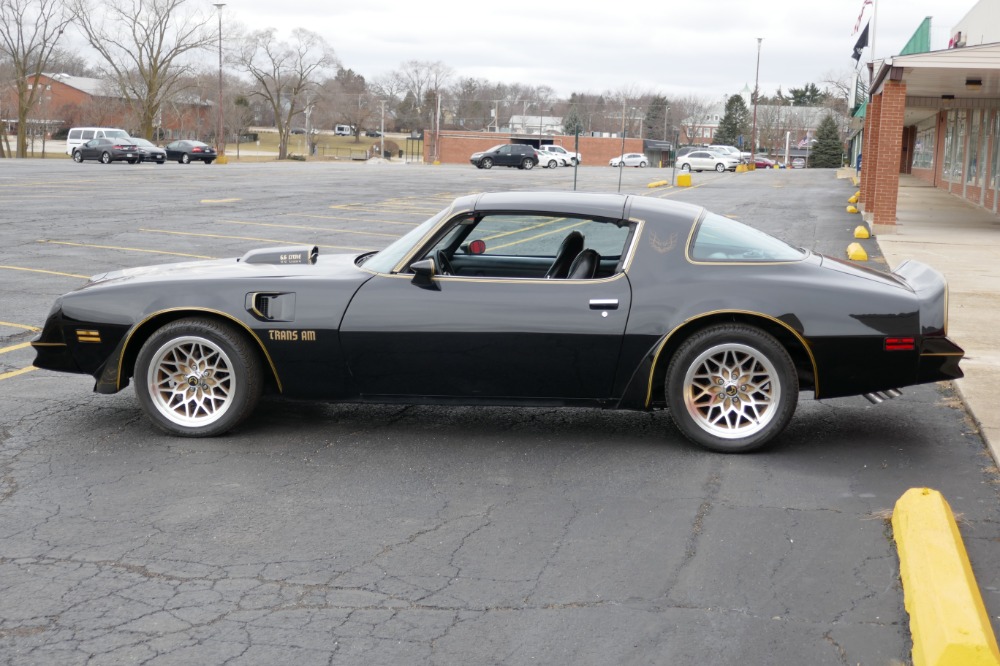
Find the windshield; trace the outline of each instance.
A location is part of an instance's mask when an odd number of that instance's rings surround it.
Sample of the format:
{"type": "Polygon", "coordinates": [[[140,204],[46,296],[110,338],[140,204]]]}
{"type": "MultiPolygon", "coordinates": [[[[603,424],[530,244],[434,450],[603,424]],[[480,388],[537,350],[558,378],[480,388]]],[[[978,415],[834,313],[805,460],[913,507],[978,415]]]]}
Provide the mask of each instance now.
{"type": "Polygon", "coordinates": [[[365,268],[382,273],[390,273],[393,269],[420,240],[430,232],[451,209],[447,208],[416,227],[373,256],[368,257],[364,262],[365,268]]]}
{"type": "Polygon", "coordinates": [[[802,250],[794,248],[784,242],[756,229],[717,214],[707,212],[697,227],[689,249],[689,256],[693,261],[751,262],[800,261],[807,254],[802,250]]]}

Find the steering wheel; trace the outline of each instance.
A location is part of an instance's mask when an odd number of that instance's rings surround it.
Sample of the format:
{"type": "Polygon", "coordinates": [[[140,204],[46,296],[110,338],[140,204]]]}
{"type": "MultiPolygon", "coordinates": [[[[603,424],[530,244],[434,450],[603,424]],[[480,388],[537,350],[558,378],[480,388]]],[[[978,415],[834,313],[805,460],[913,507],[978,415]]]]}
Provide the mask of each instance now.
{"type": "Polygon", "coordinates": [[[435,254],[435,261],[441,275],[454,275],[454,271],[449,259],[448,258],[444,249],[439,249],[435,254]]]}

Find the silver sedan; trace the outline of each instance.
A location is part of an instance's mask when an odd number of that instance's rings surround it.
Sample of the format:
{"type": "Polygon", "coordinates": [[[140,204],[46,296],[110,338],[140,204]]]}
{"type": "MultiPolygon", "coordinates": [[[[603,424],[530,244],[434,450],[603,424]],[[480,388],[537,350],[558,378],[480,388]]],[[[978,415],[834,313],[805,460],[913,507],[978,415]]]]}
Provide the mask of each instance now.
{"type": "Polygon", "coordinates": [[[687,154],[677,160],[676,166],[683,171],[695,171],[714,170],[721,173],[727,170],[735,170],[740,161],[736,158],[711,151],[704,150],[702,151],[695,151],[687,154]]]}

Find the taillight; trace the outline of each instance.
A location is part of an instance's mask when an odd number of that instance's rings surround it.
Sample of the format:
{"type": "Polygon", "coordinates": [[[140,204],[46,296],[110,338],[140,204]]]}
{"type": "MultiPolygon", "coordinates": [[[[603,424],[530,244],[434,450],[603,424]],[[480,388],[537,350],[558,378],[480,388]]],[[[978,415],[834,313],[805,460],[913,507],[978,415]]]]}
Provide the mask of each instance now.
{"type": "Polygon", "coordinates": [[[911,337],[886,337],[884,343],[885,351],[913,351],[915,348],[915,339],[911,337]]]}
{"type": "Polygon", "coordinates": [[[191,151],[197,153],[202,152],[202,148],[200,147],[193,147],[191,151]]]}

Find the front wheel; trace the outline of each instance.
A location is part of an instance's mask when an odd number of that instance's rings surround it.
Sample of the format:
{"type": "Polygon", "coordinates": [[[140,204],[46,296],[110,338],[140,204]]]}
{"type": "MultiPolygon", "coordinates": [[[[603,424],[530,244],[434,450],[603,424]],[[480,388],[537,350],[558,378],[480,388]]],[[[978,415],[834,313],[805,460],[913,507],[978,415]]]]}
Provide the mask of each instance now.
{"type": "Polygon", "coordinates": [[[717,163],[715,170],[720,173],[722,173],[726,170],[726,166],[724,164],[720,163],[718,165],[717,163]]]}
{"type": "Polygon", "coordinates": [[[694,335],[682,344],[671,360],[666,377],[667,402],[671,416],[680,431],[690,440],[706,448],[721,452],[747,452],[760,448],[784,430],[793,415],[798,400],[798,380],[794,365],[787,351],[773,336],[757,328],[739,324],[728,324],[710,327],[694,335]]]}
{"type": "Polygon", "coordinates": [[[228,324],[210,319],[198,317],[177,320],[164,325],[147,340],[139,352],[134,369],[135,389],[142,408],[158,428],[172,435],[195,437],[205,437],[223,434],[245,419],[253,410],[262,392],[263,374],[258,356],[247,338],[228,324]]]}
{"type": "Polygon", "coordinates": [[[110,164],[112,160],[111,156],[108,152],[104,152],[101,154],[100,161],[104,164],[110,164]]]}
{"type": "Polygon", "coordinates": [[[485,169],[491,169],[493,165],[493,160],[489,158],[483,158],[480,163],[480,168],[485,169]]]}
{"type": "Polygon", "coordinates": [[[75,163],[82,163],[83,161],[83,156],[81,151],[77,150],[72,153],[72,157],[75,163]]]}

